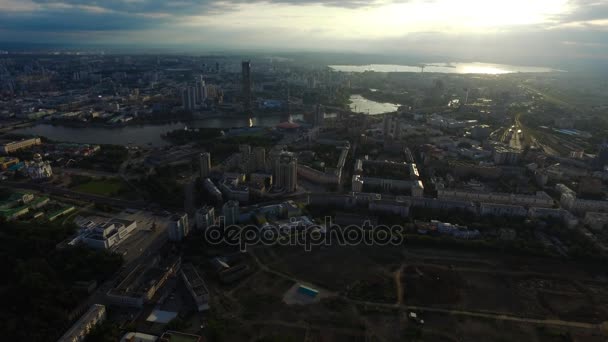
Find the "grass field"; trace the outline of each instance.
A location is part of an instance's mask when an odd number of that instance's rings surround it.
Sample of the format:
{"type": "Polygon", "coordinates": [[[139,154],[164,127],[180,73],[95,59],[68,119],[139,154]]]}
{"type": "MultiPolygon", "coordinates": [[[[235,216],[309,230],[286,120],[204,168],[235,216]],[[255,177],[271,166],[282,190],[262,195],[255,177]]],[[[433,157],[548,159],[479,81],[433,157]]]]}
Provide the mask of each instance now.
{"type": "Polygon", "coordinates": [[[117,179],[106,179],[104,180],[101,179],[97,180],[92,180],[88,182],[76,186],[73,190],[90,194],[104,196],[111,196],[116,195],[123,191],[126,187],[125,183],[121,180],[117,179]]]}

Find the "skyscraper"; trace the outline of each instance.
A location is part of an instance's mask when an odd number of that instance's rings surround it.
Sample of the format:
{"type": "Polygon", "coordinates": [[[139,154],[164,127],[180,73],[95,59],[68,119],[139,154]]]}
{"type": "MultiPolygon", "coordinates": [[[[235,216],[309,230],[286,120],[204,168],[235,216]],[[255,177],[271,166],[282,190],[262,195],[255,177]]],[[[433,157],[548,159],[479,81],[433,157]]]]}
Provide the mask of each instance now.
{"type": "Polygon", "coordinates": [[[207,97],[207,93],[206,89],[205,82],[202,78],[202,74],[200,80],[196,82],[196,93],[195,95],[196,99],[196,103],[200,105],[205,101],[207,97]]]}
{"type": "Polygon", "coordinates": [[[317,104],[313,120],[313,126],[316,127],[322,126],[325,116],[323,105],[317,104]]]}
{"type": "Polygon", "coordinates": [[[293,192],[297,190],[297,159],[294,153],[288,152],[282,152],[276,160],[274,166],[273,171],[273,175],[274,185],[279,188],[283,188],[287,192],[293,192]]]}
{"type": "Polygon", "coordinates": [[[209,176],[211,166],[210,153],[206,152],[199,154],[199,169],[201,181],[209,176]]]}
{"type": "Polygon", "coordinates": [[[242,86],[243,106],[246,111],[251,111],[252,107],[251,101],[252,101],[251,97],[252,93],[251,64],[250,61],[242,61],[242,86]]]}
{"type": "Polygon", "coordinates": [[[597,168],[601,170],[603,170],[606,165],[608,165],[608,142],[604,141],[606,142],[602,143],[599,147],[599,150],[597,154],[596,159],[597,168]]]}
{"type": "Polygon", "coordinates": [[[195,109],[196,95],[196,89],[193,87],[189,86],[185,88],[184,88],[182,92],[182,104],[183,108],[187,111],[191,111],[195,109]]]}

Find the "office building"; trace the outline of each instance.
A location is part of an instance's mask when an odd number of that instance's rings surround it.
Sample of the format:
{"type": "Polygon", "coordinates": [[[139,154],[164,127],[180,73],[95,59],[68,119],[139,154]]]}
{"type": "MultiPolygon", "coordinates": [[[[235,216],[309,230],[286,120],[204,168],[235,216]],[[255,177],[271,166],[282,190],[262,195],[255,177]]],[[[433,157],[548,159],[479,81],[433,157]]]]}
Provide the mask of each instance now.
{"type": "Polygon", "coordinates": [[[172,215],[170,219],[169,234],[169,241],[181,241],[187,236],[189,232],[189,228],[188,217],[186,213],[176,214],[172,215]]]}
{"type": "Polygon", "coordinates": [[[82,242],[89,247],[95,249],[108,249],[126,240],[137,227],[137,223],[135,221],[131,221],[114,218],[106,221],[94,222],[90,219],[91,225],[81,227],[82,234],[82,242]]]}
{"type": "Polygon", "coordinates": [[[239,202],[237,201],[228,201],[223,205],[222,210],[222,215],[224,218],[225,225],[230,225],[238,223],[238,221],[240,213],[239,202]]]}
{"type": "Polygon", "coordinates": [[[242,88],[243,106],[245,111],[251,111],[252,106],[251,102],[252,90],[251,67],[250,61],[242,61],[242,88]]]}
{"type": "Polygon", "coordinates": [[[199,154],[199,166],[200,178],[203,179],[208,178],[209,176],[211,165],[210,153],[206,152],[199,154]]]}
{"type": "Polygon", "coordinates": [[[282,188],[287,192],[295,192],[297,189],[297,172],[298,166],[297,159],[294,153],[288,152],[282,152],[279,156],[275,161],[273,173],[274,186],[278,188],[282,188]]]}

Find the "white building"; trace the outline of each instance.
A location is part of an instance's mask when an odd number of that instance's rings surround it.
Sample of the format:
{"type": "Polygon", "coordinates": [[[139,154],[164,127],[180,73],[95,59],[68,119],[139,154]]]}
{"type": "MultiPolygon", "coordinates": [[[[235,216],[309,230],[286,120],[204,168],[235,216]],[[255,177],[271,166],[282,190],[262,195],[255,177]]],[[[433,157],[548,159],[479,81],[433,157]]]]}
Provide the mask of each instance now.
{"type": "Polygon", "coordinates": [[[53,174],[52,167],[48,161],[43,161],[40,154],[35,154],[33,160],[34,161],[25,161],[25,170],[27,174],[31,179],[36,180],[42,180],[51,178],[53,174]]]}
{"type": "Polygon", "coordinates": [[[117,219],[111,219],[107,221],[96,223],[90,228],[82,230],[82,242],[88,246],[95,249],[108,249],[124,241],[136,229],[137,225],[136,221],[132,221],[117,219]]]}

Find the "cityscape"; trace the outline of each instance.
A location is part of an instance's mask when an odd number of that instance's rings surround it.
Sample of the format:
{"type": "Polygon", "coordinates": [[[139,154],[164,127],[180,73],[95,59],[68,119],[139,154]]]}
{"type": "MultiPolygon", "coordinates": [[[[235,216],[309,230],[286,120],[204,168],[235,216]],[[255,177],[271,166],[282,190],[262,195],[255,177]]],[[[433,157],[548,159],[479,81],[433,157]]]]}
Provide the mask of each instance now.
{"type": "MultiPolygon", "coordinates": [[[[526,63],[479,53],[473,58],[419,50],[411,54],[354,52],[349,45],[298,51],[299,45],[269,48],[256,40],[236,44],[234,50],[214,47],[209,51],[153,44],[112,47],[105,34],[120,30],[112,19],[98,30],[71,29],[77,9],[93,15],[140,9],[140,16],[158,18],[165,25],[159,40],[174,31],[160,11],[192,19],[164,3],[153,13],[137,1],[122,5],[72,0],[60,6],[18,4],[12,0],[0,5],[0,66],[0,237],[4,275],[0,288],[3,341],[111,342],[256,341],[604,341],[608,339],[608,83],[605,57],[583,49],[543,59],[531,54],[526,63]],[[37,28],[28,21],[16,24],[1,12],[66,20],[65,33],[41,25],[48,44],[30,38],[37,28]],[[100,40],[79,44],[82,34],[100,40]]],[[[183,11],[202,9],[237,21],[240,11],[278,11],[277,28],[290,14],[306,16],[319,7],[338,18],[398,8],[380,1],[368,6],[357,2],[279,2],[225,3],[233,12],[212,1],[196,6],[185,0],[183,11]]],[[[567,16],[551,12],[538,0],[528,11],[551,18],[567,16]]],[[[605,30],[606,18],[592,19],[583,30],[605,30]]],[[[415,1],[403,7],[417,11],[425,5],[415,1]]],[[[580,8],[607,9],[601,1],[580,8]]],[[[480,11],[487,18],[511,18],[508,13],[492,16],[480,11]]],[[[441,0],[427,6],[449,6],[441,0]]],[[[296,34],[288,31],[279,43],[296,34]]],[[[582,1],[562,1],[572,6],[582,1]]]]}

